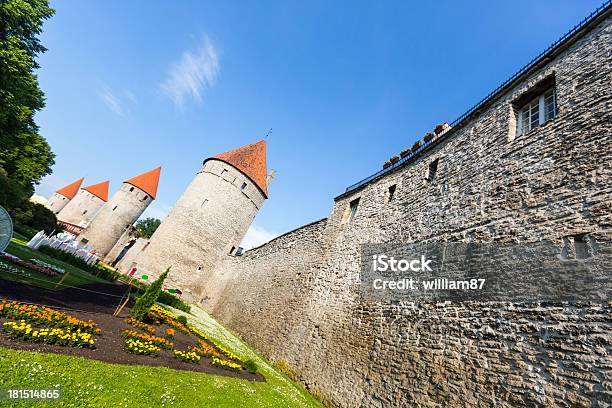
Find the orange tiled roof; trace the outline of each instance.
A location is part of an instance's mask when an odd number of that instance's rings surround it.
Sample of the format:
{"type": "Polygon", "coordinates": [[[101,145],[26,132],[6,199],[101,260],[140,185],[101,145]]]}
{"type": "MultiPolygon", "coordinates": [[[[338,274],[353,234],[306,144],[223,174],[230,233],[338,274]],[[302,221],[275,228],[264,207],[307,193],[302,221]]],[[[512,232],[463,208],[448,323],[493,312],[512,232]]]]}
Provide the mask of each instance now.
{"type": "Polygon", "coordinates": [[[81,178],[68,185],[58,190],[55,192],[69,199],[72,199],[77,193],[84,179],[85,178],[81,178]]]}
{"type": "Polygon", "coordinates": [[[161,166],[152,170],[139,175],[125,181],[125,182],[134,186],[140,189],[150,195],[155,200],[161,171],[161,166]]]}
{"type": "Polygon", "coordinates": [[[216,159],[221,160],[230,164],[239,170],[252,180],[262,191],[267,199],[268,195],[266,177],[267,179],[266,148],[266,144],[264,140],[259,141],[212,157],[212,159],[216,159]]]}
{"type": "Polygon", "coordinates": [[[101,199],[105,202],[109,201],[108,200],[109,185],[110,183],[109,181],[106,181],[99,183],[82,188],[87,191],[101,199]]]}

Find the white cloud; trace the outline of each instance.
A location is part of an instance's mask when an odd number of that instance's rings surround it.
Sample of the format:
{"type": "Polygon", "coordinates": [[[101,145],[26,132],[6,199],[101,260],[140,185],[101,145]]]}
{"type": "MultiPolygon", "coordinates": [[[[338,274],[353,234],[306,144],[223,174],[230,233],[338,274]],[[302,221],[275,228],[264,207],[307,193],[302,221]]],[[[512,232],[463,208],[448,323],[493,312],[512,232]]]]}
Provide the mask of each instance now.
{"type": "Polygon", "coordinates": [[[246,234],[240,245],[242,247],[246,250],[259,246],[271,240],[280,234],[273,232],[269,231],[262,227],[255,224],[253,224],[249,229],[246,234]]]}
{"type": "Polygon", "coordinates": [[[116,114],[123,117],[128,114],[127,105],[136,103],[136,98],[133,92],[127,89],[117,92],[113,90],[106,84],[102,83],[98,91],[98,95],[110,110],[116,114]]]}
{"type": "Polygon", "coordinates": [[[117,114],[121,116],[126,116],[120,100],[118,96],[116,96],[111,89],[107,86],[103,85],[101,90],[98,93],[98,94],[110,110],[117,114]]]}
{"type": "Polygon", "coordinates": [[[185,51],[181,57],[180,61],[172,65],[166,79],[160,86],[161,91],[173,102],[176,107],[182,108],[187,98],[190,97],[199,103],[202,101],[202,95],[204,91],[214,85],[220,69],[219,57],[219,53],[207,36],[204,36],[202,43],[196,51],[185,51]]]}

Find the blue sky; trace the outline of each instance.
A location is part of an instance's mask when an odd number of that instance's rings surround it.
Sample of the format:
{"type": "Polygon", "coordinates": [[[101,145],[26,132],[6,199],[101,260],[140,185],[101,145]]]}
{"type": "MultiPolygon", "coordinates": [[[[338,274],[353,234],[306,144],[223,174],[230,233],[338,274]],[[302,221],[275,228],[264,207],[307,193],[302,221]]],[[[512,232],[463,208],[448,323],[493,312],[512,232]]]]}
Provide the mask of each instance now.
{"type": "Polygon", "coordinates": [[[48,51],[40,59],[39,79],[48,104],[36,119],[57,157],[53,172],[36,189],[43,196],[84,175],[86,186],[110,178],[112,195],[124,180],[160,165],[162,169],[158,197],[144,215],[163,218],[191,180],[205,158],[257,140],[273,127],[268,143],[268,166],[278,172],[269,189],[270,194],[248,236],[247,247],[329,214],[335,196],[343,192],[346,187],[380,169],[386,159],[425,135],[437,122],[452,121],[601,4],[597,1],[452,1],[418,2],[396,1],[213,1],[92,1],[65,0],[52,2],[57,14],[45,24],[42,40],[48,51]]]}

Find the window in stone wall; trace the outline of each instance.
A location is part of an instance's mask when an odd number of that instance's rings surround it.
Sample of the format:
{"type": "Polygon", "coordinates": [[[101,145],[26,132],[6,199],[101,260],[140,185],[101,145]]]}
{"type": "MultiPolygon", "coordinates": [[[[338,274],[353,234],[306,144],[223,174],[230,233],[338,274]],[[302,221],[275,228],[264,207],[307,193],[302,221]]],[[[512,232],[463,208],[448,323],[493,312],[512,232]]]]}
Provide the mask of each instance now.
{"type": "Polygon", "coordinates": [[[247,183],[245,182],[243,182],[241,186],[241,190],[243,190],[247,187],[247,183]]]}
{"type": "Polygon", "coordinates": [[[431,182],[434,178],[438,168],[439,161],[438,157],[430,162],[427,171],[426,180],[431,182]]]}
{"type": "Polygon", "coordinates": [[[349,205],[350,211],[348,220],[349,224],[353,219],[357,211],[360,199],[361,198],[357,198],[353,200],[349,203],[349,205]]]}
{"type": "Polygon", "coordinates": [[[134,191],[134,187],[130,187],[129,192],[133,192],[134,191]]]}
{"type": "Polygon", "coordinates": [[[519,106],[518,113],[516,131],[517,136],[524,135],[550,120],[554,119],[557,115],[556,89],[552,86],[537,95],[525,103],[519,106]]]}
{"type": "Polygon", "coordinates": [[[386,202],[389,202],[393,200],[396,189],[396,185],[394,184],[390,186],[389,186],[387,191],[386,198],[386,202]]]}
{"type": "Polygon", "coordinates": [[[113,211],[115,211],[118,207],[119,206],[114,206],[112,210],[113,211]]]}
{"type": "Polygon", "coordinates": [[[83,215],[85,215],[87,212],[87,210],[84,210],[82,214],[83,215]]]}
{"type": "Polygon", "coordinates": [[[141,201],[145,201],[150,197],[146,194],[144,194],[143,199],[142,197],[141,201]]]}

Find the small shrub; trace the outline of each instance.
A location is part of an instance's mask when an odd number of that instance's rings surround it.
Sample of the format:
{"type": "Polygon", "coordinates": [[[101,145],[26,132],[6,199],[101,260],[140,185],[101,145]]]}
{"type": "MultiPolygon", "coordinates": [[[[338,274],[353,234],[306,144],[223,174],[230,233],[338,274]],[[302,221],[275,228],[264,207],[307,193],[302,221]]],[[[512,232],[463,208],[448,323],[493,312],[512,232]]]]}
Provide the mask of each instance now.
{"type": "Polygon", "coordinates": [[[188,313],[191,311],[190,306],[180,299],[172,294],[162,291],[159,296],[157,301],[164,304],[185,312],[188,313]]]}
{"type": "Polygon", "coordinates": [[[251,360],[247,360],[244,364],[245,369],[249,372],[252,373],[256,373],[258,368],[257,363],[256,365],[255,361],[250,359],[251,360]]]}
{"type": "Polygon", "coordinates": [[[182,315],[181,315],[177,317],[177,321],[183,324],[183,325],[187,325],[187,320],[186,316],[182,315]]]}
{"type": "Polygon", "coordinates": [[[169,272],[170,268],[167,268],[165,272],[160,275],[145,291],[140,297],[138,297],[134,306],[130,311],[131,317],[141,321],[145,318],[156,301],[161,291],[163,283],[169,272]]]}

